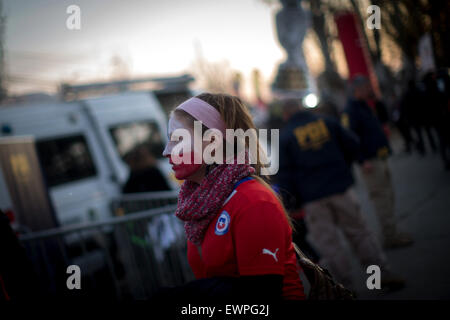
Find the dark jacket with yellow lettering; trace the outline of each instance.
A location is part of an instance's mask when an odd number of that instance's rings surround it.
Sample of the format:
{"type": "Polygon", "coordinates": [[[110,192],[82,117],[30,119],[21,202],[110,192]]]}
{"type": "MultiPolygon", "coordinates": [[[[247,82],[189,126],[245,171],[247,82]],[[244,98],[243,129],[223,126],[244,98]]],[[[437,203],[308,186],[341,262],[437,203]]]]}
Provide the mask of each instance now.
{"type": "Polygon", "coordinates": [[[390,152],[390,147],[379,120],[372,109],[368,106],[366,102],[352,99],[348,101],[348,102],[342,118],[343,124],[353,131],[360,139],[361,146],[360,153],[358,157],[358,162],[362,163],[363,161],[375,158],[387,158],[390,152]]]}
{"type": "Polygon", "coordinates": [[[335,194],[342,193],[354,183],[350,166],[351,162],[359,155],[359,141],[355,135],[341,126],[338,121],[306,111],[300,111],[292,116],[280,134],[280,163],[277,181],[280,189],[287,192],[302,202],[302,204],[335,194]]]}

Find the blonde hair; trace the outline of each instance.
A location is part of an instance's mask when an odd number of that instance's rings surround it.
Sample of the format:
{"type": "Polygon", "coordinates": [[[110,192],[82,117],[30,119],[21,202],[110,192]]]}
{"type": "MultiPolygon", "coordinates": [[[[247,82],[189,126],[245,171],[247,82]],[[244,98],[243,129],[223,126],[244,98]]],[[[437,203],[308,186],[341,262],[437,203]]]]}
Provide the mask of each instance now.
{"type": "MultiPolygon", "coordinates": [[[[237,97],[228,94],[220,93],[216,94],[208,93],[203,93],[196,96],[196,97],[206,102],[216,109],[220,114],[225,124],[227,129],[241,129],[245,131],[249,129],[253,129],[256,131],[250,112],[243,102],[237,97]]],[[[274,196],[278,199],[289,224],[293,230],[293,225],[280,197],[271,187],[268,183],[270,180],[268,176],[261,177],[261,168],[264,166],[261,160],[260,156],[265,156],[264,152],[259,143],[258,139],[256,139],[257,146],[256,151],[256,163],[251,165],[255,168],[255,173],[250,175],[272,192],[274,196]]],[[[186,112],[177,108],[173,113],[178,115],[183,118],[188,119],[193,123],[196,119],[186,112]]],[[[248,148],[249,143],[245,140],[245,148],[248,148]]],[[[202,130],[206,131],[207,129],[204,125],[202,130]]]]}

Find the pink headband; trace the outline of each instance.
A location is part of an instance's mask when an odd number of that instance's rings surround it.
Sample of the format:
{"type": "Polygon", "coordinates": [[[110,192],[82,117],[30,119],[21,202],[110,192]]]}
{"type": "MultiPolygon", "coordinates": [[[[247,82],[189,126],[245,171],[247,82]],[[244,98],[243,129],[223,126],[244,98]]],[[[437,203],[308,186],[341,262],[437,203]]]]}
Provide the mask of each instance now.
{"type": "Polygon", "coordinates": [[[207,128],[212,129],[217,129],[222,132],[223,137],[226,138],[226,126],[224,122],[221,117],[220,113],[212,106],[206,102],[199,98],[193,97],[180,104],[176,109],[180,109],[186,112],[195,118],[203,123],[207,128]]]}

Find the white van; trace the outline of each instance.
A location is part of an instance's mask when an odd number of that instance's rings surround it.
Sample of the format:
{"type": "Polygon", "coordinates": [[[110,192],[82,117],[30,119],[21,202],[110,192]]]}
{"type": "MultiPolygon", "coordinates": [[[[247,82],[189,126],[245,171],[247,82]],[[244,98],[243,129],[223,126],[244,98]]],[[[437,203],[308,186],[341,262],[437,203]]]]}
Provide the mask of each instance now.
{"type": "MultiPolygon", "coordinates": [[[[128,177],[128,168],[122,157],[138,144],[147,143],[162,151],[162,147],[166,142],[166,115],[152,92],[126,92],[100,97],[68,102],[24,103],[17,105],[0,107],[0,136],[9,136],[30,135],[35,138],[37,151],[52,202],[59,224],[64,225],[105,219],[111,215],[110,204],[111,199],[120,195],[122,186],[128,177]]],[[[162,158],[161,152],[155,152],[158,167],[170,186],[175,189],[179,186],[171,176],[170,166],[167,160],[162,158]]],[[[6,210],[10,201],[5,194],[0,201],[0,209],[6,210]]]]}

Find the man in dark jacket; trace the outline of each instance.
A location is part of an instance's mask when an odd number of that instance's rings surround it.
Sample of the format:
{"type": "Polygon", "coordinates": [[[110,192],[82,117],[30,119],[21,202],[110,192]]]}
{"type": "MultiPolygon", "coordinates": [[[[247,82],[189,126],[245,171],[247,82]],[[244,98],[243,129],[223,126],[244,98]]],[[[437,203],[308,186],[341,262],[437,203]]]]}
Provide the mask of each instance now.
{"type": "Polygon", "coordinates": [[[17,301],[31,299],[36,299],[39,293],[36,289],[38,286],[38,280],[33,268],[32,264],[26,254],[25,249],[20,243],[15,233],[10,224],[8,217],[0,210],[0,292],[0,301],[17,301]]]}
{"type": "Polygon", "coordinates": [[[415,131],[417,137],[416,148],[420,154],[425,154],[425,151],[421,128],[421,109],[423,105],[423,97],[416,85],[414,80],[410,80],[404,93],[400,101],[400,116],[397,125],[404,139],[407,152],[411,152],[414,140],[411,134],[411,130],[415,131]]]}
{"type": "Polygon", "coordinates": [[[280,164],[278,176],[279,187],[288,191],[301,199],[305,212],[305,219],[312,243],[318,250],[322,258],[320,264],[326,264],[332,273],[347,287],[352,287],[351,266],[351,261],[346,255],[339,236],[339,229],[343,232],[364,267],[374,264],[380,266],[383,273],[382,284],[393,289],[393,285],[403,285],[402,280],[396,279],[391,273],[385,257],[375,238],[370,231],[361,213],[359,204],[351,187],[354,181],[351,173],[350,164],[359,154],[359,141],[355,135],[341,126],[337,121],[317,115],[302,109],[296,100],[287,100],[283,108],[283,116],[287,122],[280,135],[280,164]]]}
{"type": "Polygon", "coordinates": [[[122,189],[123,194],[133,193],[150,192],[171,190],[166,180],[156,165],[156,159],[151,151],[150,147],[146,144],[142,144],[131,151],[125,156],[125,160],[129,166],[130,170],[130,174],[128,179],[122,189]]]}
{"type": "Polygon", "coordinates": [[[349,100],[342,118],[343,125],[348,127],[359,137],[361,145],[360,151],[357,159],[362,171],[362,175],[369,193],[370,197],[373,202],[381,227],[383,236],[384,248],[391,248],[409,245],[413,242],[411,238],[408,234],[398,232],[396,225],[394,211],[394,191],[392,185],[390,170],[388,164],[387,159],[391,151],[389,144],[381,125],[375,114],[374,110],[370,108],[366,101],[372,96],[372,91],[369,80],[363,76],[356,76],[352,82],[352,96],[349,100]]]}

